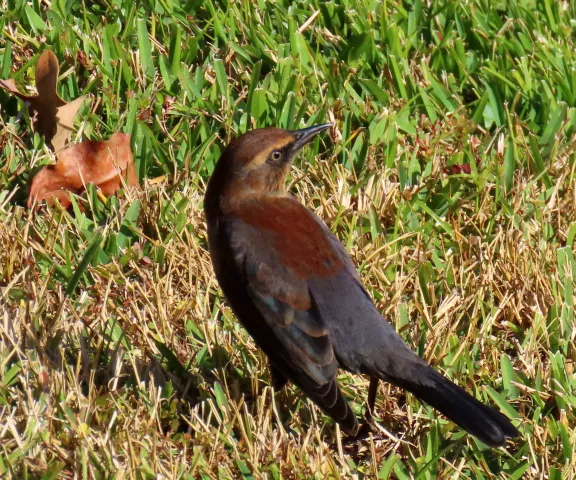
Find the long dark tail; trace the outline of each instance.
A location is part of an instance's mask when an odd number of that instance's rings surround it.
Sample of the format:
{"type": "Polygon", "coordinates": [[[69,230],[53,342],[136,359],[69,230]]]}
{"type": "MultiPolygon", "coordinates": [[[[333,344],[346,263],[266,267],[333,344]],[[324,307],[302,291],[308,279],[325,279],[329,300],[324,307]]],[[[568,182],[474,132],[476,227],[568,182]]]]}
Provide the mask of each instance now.
{"type": "Polygon", "coordinates": [[[520,436],[520,432],[514,427],[508,418],[498,411],[480,402],[449,380],[429,366],[419,368],[419,378],[414,380],[404,379],[393,382],[407,390],[442,413],[465,430],[490,446],[496,447],[504,444],[507,438],[512,438],[520,436]]]}

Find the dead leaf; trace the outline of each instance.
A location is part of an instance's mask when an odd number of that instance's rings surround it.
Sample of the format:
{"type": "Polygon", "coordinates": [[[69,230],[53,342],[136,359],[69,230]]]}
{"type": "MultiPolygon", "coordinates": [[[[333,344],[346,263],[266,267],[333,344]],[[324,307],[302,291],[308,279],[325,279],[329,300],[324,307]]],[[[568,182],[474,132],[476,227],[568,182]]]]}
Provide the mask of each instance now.
{"type": "Polygon", "coordinates": [[[57,164],[43,167],[33,179],[28,199],[28,207],[45,200],[49,205],[53,205],[56,198],[65,209],[71,205],[70,193],[80,194],[87,184],[91,183],[100,188],[105,197],[113,195],[124,183],[128,186],[138,185],[138,181],[131,151],[129,134],[115,133],[108,141],[96,141],[88,140],[81,143],[72,145],[60,151],[57,155],[57,164]]]}
{"type": "Polygon", "coordinates": [[[81,96],[57,109],[56,117],[57,125],[56,131],[51,141],[53,147],[56,152],[62,149],[68,142],[73,132],[73,127],[74,119],[79,109],[86,98],[86,96],[81,96]]]}
{"type": "Polygon", "coordinates": [[[25,95],[19,91],[13,79],[0,80],[0,87],[16,95],[27,103],[30,110],[36,112],[34,123],[34,130],[44,136],[47,144],[51,144],[55,152],[61,150],[68,142],[73,129],[73,121],[86,96],[82,96],[67,104],[58,94],[56,89],[59,71],[58,59],[51,50],[45,50],[38,59],[35,74],[37,95],[25,95]]]}

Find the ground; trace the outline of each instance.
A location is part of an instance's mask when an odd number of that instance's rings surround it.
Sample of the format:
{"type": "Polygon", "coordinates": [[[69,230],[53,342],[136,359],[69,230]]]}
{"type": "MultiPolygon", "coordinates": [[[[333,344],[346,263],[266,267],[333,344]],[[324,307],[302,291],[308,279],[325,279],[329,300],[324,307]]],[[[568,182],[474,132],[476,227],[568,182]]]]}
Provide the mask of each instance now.
{"type": "MultiPolygon", "coordinates": [[[[38,167],[53,160],[41,137],[30,134],[30,118],[23,103],[0,90],[0,476],[10,478],[472,478],[576,478],[575,294],[574,289],[576,221],[576,3],[565,1],[372,1],[156,1],[0,0],[0,78],[14,78],[21,91],[33,84],[36,56],[49,45],[61,64],[58,92],[66,102],[87,93],[92,101],[82,109],[73,140],[109,138],[116,131],[130,133],[141,190],[127,190],[107,200],[92,188],[68,212],[57,206],[31,211],[25,207],[29,183],[38,167]],[[504,411],[523,435],[500,450],[488,448],[406,393],[388,385],[381,387],[375,413],[379,426],[368,439],[352,443],[293,386],[273,395],[266,359],[234,318],[214,278],[207,249],[202,203],[206,182],[226,142],[250,128],[269,126],[298,128],[323,122],[336,124],[302,153],[291,172],[290,190],[325,221],[346,246],[379,310],[421,356],[478,398],[504,411]]],[[[368,380],[342,372],[340,382],[359,417],[364,413],[368,380]]]]}

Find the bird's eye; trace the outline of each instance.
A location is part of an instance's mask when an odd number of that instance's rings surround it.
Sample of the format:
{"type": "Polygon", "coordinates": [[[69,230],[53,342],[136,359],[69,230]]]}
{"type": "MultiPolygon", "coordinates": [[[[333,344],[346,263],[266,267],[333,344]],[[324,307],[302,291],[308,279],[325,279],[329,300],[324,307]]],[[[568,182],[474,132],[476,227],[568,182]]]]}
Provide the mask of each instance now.
{"type": "Polygon", "coordinates": [[[272,153],[270,158],[274,161],[276,161],[276,162],[280,160],[282,156],[282,153],[278,150],[274,150],[272,153]]]}

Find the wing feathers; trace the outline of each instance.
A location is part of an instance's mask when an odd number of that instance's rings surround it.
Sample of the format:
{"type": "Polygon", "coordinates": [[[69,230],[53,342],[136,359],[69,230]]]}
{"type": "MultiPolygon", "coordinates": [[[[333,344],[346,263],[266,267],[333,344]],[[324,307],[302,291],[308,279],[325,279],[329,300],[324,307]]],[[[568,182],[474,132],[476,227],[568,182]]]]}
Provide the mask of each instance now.
{"type": "Polygon", "coordinates": [[[308,288],[310,276],[316,274],[323,278],[343,268],[344,264],[314,216],[296,202],[290,202],[288,213],[284,204],[281,209],[261,204],[255,205],[222,223],[232,250],[235,266],[244,283],[246,292],[259,314],[257,319],[239,318],[253,328],[258,324],[258,344],[269,356],[274,365],[275,378],[280,378],[279,386],[283,377],[277,372],[295,382],[327,414],[336,420],[347,433],[355,434],[358,428],[356,417],[341,393],[336,381],[337,361],[328,333],[328,329],[308,288]],[[302,222],[296,221],[288,215],[302,216],[302,222]],[[265,342],[271,336],[275,339],[271,342],[265,342]],[[289,225],[295,226],[292,235],[289,225]],[[270,345],[276,345],[275,349],[270,350],[270,345]]]}

